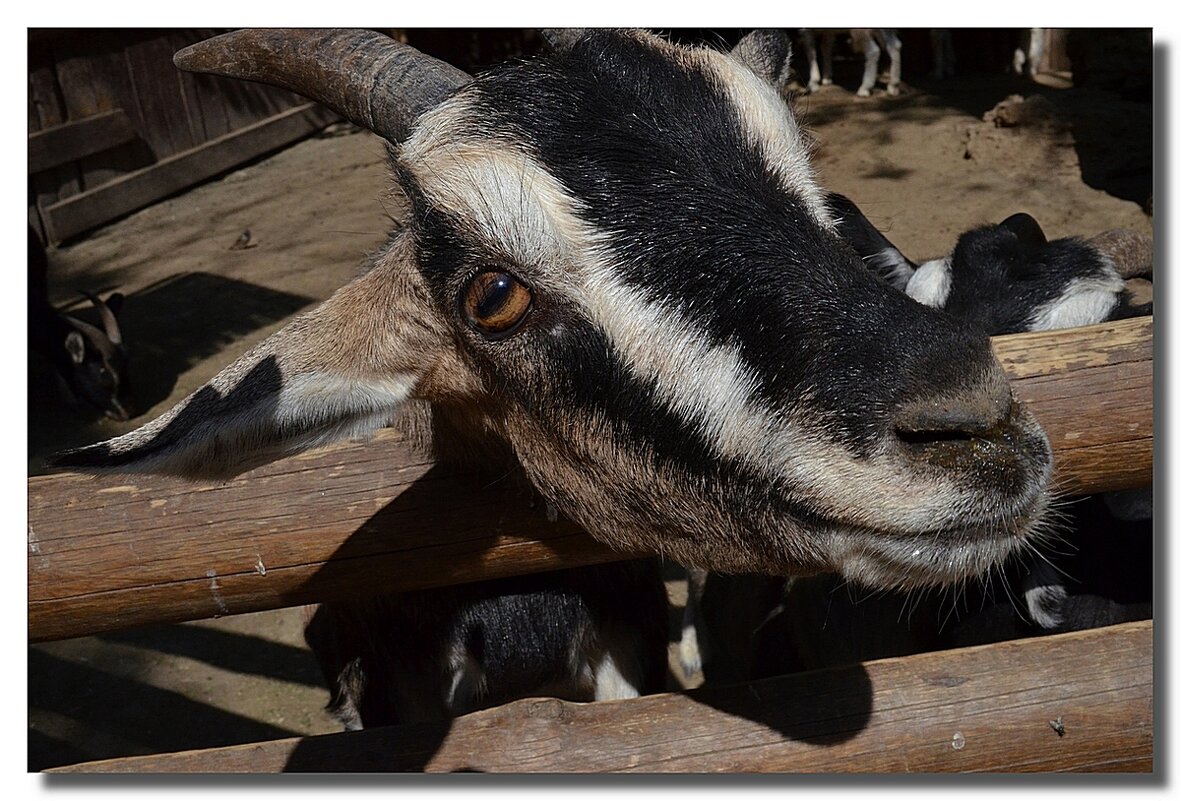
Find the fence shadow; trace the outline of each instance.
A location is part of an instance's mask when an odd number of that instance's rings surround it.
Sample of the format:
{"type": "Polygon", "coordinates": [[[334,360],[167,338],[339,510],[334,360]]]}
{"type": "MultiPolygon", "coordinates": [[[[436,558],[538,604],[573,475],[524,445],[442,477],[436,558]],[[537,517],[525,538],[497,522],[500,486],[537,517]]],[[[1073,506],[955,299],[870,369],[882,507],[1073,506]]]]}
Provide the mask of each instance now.
{"type": "MultiPolygon", "coordinates": [[[[299,731],[259,721],[188,697],[182,693],[153,686],[146,679],[117,675],[37,646],[28,648],[28,771],[41,771],[52,767],[107,758],[225,745],[296,736],[299,731]]],[[[237,660],[258,663],[277,647],[260,639],[229,636],[220,642],[214,642],[220,633],[210,631],[202,654],[193,654],[217,664],[220,654],[237,651],[237,660]]],[[[147,669],[153,632],[147,630],[142,634],[143,666],[121,665],[120,670],[147,669]]],[[[287,653],[282,660],[291,663],[302,655],[287,653]]],[[[186,637],[196,629],[184,627],[186,637]]]]}

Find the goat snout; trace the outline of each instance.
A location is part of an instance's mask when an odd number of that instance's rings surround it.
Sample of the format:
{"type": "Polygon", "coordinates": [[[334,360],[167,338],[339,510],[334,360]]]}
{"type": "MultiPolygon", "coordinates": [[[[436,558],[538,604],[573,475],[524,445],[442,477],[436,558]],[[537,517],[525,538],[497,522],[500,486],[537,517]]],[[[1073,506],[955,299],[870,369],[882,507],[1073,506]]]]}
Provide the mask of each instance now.
{"type": "Polygon", "coordinates": [[[917,447],[965,442],[994,433],[1011,417],[1014,401],[1008,384],[1003,377],[998,378],[990,374],[983,382],[950,395],[935,396],[905,403],[895,413],[893,422],[895,436],[904,444],[917,447]]]}
{"type": "MultiPolygon", "coordinates": [[[[992,520],[1012,516],[1023,517],[1041,506],[1053,464],[1046,434],[1028,409],[1014,396],[1008,378],[992,353],[988,338],[971,328],[952,332],[943,327],[946,336],[925,338],[919,343],[912,342],[911,358],[899,364],[898,392],[885,420],[884,444],[900,469],[936,482],[948,481],[970,494],[956,502],[968,505],[976,518],[992,520]]],[[[933,333],[943,321],[939,315],[932,316],[933,333]]],[[[943,523],[939,527],[962,525],[963,520],[943,523]]]]}

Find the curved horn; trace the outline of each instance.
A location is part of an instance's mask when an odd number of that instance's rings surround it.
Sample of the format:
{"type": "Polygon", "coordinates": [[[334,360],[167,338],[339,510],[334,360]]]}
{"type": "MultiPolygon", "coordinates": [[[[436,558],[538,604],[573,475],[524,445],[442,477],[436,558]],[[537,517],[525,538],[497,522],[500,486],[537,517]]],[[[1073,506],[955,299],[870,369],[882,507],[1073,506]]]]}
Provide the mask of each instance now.
{"type": "Polygon", "coordinates": [[[114,313],[108,305],[91,292],[84,290],[77,290],[90,300],[98,312],[107,337],[111,343],[117,346],[122,344],[121,330],[114,313]]]}
{"type": "Polygon", "coordinates": [[[112,346],[118,343],[111,343],[107,336],[95,326],[71,315],[59,314],[59,317],[79,333],[83,335],[90,344],[108,357],[114,352],[112,346]]]}
{"type": "Polygon", "coordinates": [[[174,54],[174,64],[181,69],[264,83],[292,90],[326,106],[393,143],[405,140],[416,118],[472,79],[467,73],[375,31],[315,29],[245,29],[223,34],[187,47],[174,54]]]}
{"type": "Polygon", "coordinates": [[[1124,278],[1152,276],[1153,264],[1152,238],[1127,229],[1113,229],[1089,238],[1087,242],[1112,260],[1118,273],[1124,278]]]}

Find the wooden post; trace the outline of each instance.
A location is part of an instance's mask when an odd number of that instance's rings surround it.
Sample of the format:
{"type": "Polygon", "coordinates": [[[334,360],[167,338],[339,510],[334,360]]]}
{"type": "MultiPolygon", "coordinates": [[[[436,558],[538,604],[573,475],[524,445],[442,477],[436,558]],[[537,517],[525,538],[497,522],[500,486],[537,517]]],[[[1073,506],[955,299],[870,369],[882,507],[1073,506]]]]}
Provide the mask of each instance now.
{"type": "Polygon", "coordinates": [[[587,704],[533,698],[470,714],[447,723],[408,725],[185,752],[125,758],[69,766],[54,772],[181,772],[226,773],[298,771],[757,773],[898,773],[1079,771],[1144,772],[1153,770],[1153,622],[1143,621],[1105,628],[883,660],[729,686],[587,704]]]}
{"type": "MultiPolygon", "coordinates": [[[[165,477],[56,475],[29,478],[29,638],[36,642],[152,623],[174,622],[316,602],[366,591],[414,590],[622,558],[565,521],[552,523],[529,504],[527,491],[445,472],[414,451],[397,431],[385,430],[370,442],[345,444],[277,462],[221,485],[196,485],[165,477]]],[[[1019,396],[1027,401],[1049,434],[1056,461],[1056,481],[1063,491],[1080,494],[1146,485],[1152,480],[1152,319],[1142,318],[1079,329],[996,338],[995,348],[1019,396]]]]}

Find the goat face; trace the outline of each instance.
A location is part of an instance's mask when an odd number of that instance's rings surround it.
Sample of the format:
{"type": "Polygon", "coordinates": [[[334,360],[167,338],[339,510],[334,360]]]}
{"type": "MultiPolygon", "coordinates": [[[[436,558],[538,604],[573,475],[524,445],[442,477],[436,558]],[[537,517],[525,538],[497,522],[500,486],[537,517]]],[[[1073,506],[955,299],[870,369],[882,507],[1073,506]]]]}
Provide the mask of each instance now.
{"type": "Polygon", "coordinates": [[[884,286],[840,239],[811,172],[798,128],[778,93],[746,65],[749,46],[730,54],[678,48],[644,33],[592,32],[547,58],[486,73],[451,89],[414,120],[373,120],[374,110],[396,104],[330,96],[336,107],[400,144],[393,154],[395,178],[411,200],[411,217],[366,273],[231,366],[175,409],[136,432],[65,456],[58,464],[224,477],[309,445],[382,424],[409,398],[430,400],[436,411],[508,444],[538,489],[597,538],[621,548],[650,550],[718,570],[787,573],[837,570],[876,586],[946,583],[988,568],[1026,540],[1044,511],[1050,456],[1044,433],[1011,394],[985,336],[884,286]]]}
{"type": "Polygon", "coordinates": [[[48,260],[45,249],[33,228],[29,226],[28,289],[29,344],[52,364],[70,396],[81,404],[86,404],[115,420],[126,421],[135,414],[135,403],[130,384],[127,355],[117,317],[123,301],[121,293],[112,293],[105,301],[88,292],[82,292],[92,303],[100,319],[101,328],[72,315],[62,314],[53,308],[48,299],[48,260]]]}
{"type": "Polygon", "coordinates": [[[59,328],[65,330],[64,348],[69,360],[58,360],[64,367],[61,372],[74,396],[101,411],[108,418],[120,421],[129,420],[135,413],[135,403],[129,378],[128,360],[115,315],[121,304],[122,295],[115,293],[106,300],[93,296],[89,296],[104,322],[104,330],[100,330],[72,316],[60,315],[59,328]]]}

